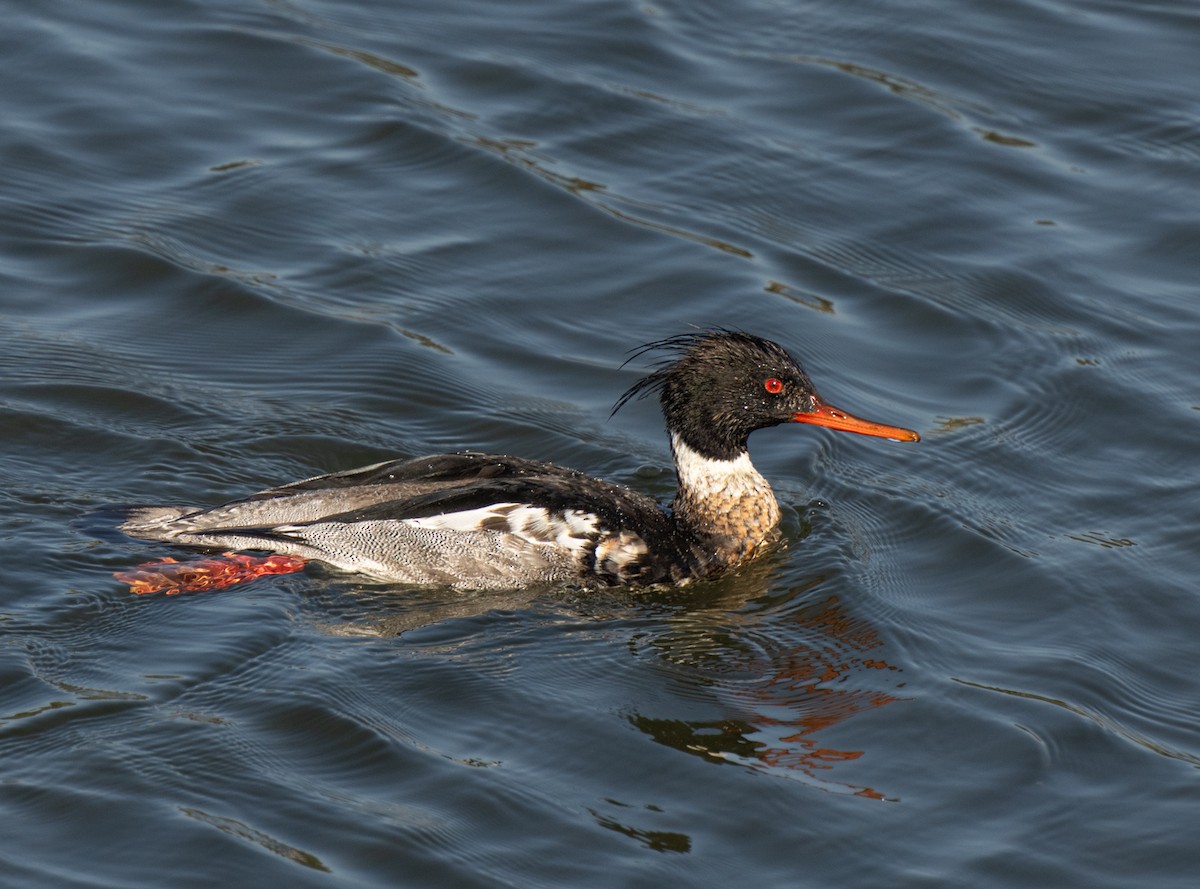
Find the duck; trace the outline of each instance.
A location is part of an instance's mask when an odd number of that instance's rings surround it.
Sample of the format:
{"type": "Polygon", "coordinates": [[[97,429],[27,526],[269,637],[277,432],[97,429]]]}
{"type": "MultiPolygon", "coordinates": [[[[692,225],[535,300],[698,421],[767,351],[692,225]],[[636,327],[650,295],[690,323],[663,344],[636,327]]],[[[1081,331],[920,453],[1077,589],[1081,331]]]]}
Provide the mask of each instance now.
{"type": "Polygon", "coordinates": [[[913,430],[861,419],[822,400],[800,362],[776,342],[742,331],[713,328],[659,339],[632,351],[629,362],[653,352],[663,356],[651,372],[624,391],[611,413],[635,399],[658,396],[678,481],[673,501],[666,510],[646,494],[553,463],[470,451],[387,461],[289,483],[216,506],[142,506],[130,510],[120,528],[129,537],[224,553],[224,557],[190,566],[170,558],[116,574],[138,592],[217,588],[265,574],[300,571],[311,561],[373,582],[477,590],[520,589],[558,584],[580,587],[683,585],[733,571],[767,550],[779,536],[780,507],[770,485],[751,463],[747,439],[756,430],[792,422],[905,442],[920,440],[913,430]]]}

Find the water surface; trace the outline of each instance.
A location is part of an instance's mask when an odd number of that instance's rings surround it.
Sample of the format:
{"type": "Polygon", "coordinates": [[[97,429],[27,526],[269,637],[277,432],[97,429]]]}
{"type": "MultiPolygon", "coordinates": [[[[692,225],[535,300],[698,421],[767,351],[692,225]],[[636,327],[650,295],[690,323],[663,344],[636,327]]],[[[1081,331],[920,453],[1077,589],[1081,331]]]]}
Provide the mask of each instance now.
{"type": "Polygon", "coordinates": [[[1192,887],[1198,869],[1200,606],[1195,590],[1200,309],[1197,305],[1200,17],[1188,4],[1087,2],[636,3],[96,2],[7,8],[0,60],[0,500],[4,508],[0,594],[0,882],[15,886],[755,886],[1192,887]],[[669,499],[673,482],[661,420],[650,402],[607,414],[645,365],[620,366],[629,349],[695,325],[741,326],[795,349],[830,402],[923,433],[915,447],[793,426],[756,433],[752,453],[784,503],[786,547],[744,572],[688,591],[479,595],[381,588],[314,571],[209,595],[133,597],[110,574],[166,552],[114,531],[120,503],[222,501],[275,483],[394,457],[469,448],[555,460],[669,499]]]}

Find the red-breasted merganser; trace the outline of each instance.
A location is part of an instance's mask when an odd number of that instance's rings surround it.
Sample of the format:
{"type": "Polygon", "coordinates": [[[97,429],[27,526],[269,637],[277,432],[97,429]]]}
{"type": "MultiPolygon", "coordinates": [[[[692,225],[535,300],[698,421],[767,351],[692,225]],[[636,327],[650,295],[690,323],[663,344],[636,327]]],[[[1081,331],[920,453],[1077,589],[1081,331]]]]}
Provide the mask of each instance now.
{"type": "Polygon", "coordinates": [[[511,589],[543,584],[602,585],[680,584],[713,576],[747,562],[776,536],[781,511],[770,486],[751,464],[746,442],[753,431],[791,421],[902,441],[918,441],[917,432],[858,419],[822,401],[800,364],[779,344],[742,332],[713,330],[662,339],[635,350],[633,357],[661,349],[671,357],[621,396],[613,413],[631,399],[658,393],[674,458],[679,487],[669,513],[646,495],[549,463],[469,452],[387,462],[296,482],[209,509],[190,507],[140,507],[121,527],[130,536],[210,549],[267,551],[284,557],[278,572],[297,570],[309,559],[380,581],[477,589],[511,589]]]}

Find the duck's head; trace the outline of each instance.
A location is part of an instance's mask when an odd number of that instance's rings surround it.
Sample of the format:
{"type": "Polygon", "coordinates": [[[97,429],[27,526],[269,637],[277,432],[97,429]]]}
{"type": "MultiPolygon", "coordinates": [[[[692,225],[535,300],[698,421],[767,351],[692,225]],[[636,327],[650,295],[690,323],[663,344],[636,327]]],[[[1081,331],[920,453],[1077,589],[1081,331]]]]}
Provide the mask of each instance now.
{"type": "Polygon", "coordinates": [[[697,452],[712,459],[733,459],[745,451],[748,437],[754,430],[790,422],[804,423],[900,441],[918,441],[920,436],[912,430],[863,420],[824,402],[800,364],[779,344],[741,331],[710,330],[658,340],[634,351],[633,357],[661,349],[672,355],[658,369],[629,388],[617,402],[614,412],[630,400],[658,392],[668,430],[697,452]]]}

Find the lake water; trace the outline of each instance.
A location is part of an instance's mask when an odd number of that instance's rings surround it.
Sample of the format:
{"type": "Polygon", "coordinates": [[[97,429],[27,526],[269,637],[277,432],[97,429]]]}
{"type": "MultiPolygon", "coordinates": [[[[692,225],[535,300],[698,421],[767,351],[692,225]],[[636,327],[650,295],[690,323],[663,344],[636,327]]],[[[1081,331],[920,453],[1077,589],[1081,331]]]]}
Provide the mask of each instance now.
{"type": "Polygon", "coordinates": [[[0,884],[16,887],[1057,887],[1194,887],[1200,870],[1200,506],[1196,443],[1200,434],[1200,11],[1193,3],[1096,0],[516,2],[97,0],[3,5],[0,159],[0,884]],[[660,416],[649,401],[607,414],[646,365],[620,366],[630,348],[695,326],[728,325],[773,337],[801,355],[823,394],[840,407],[922,432],[915,446],[792,426],[756,433],[751,452],[784,504],[786,547],[741,573],[685,591],[469,595],[369,586],[319,570],[205,594],[134,597],[111,573],[179,550],[126,539],[114,529],[122,503],[219,502],[281,482],[385,459],[469,448],[553,460],[669,499],[674,481],[660,416]]]}

